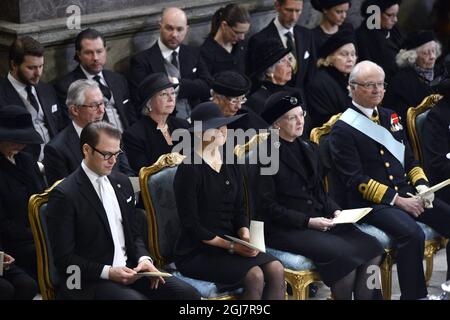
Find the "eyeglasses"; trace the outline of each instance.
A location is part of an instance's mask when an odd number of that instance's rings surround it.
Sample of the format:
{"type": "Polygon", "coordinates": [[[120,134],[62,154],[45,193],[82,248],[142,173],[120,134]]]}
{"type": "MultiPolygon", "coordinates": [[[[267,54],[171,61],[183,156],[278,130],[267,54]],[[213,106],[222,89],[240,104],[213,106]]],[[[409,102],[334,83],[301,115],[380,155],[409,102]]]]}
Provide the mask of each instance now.
{"type": "Polygon", "coordinates": [[[107,152],[103,152],[90,145],[89,145],[93,150],[97,152],[102,156],[105,161],[109,160],[113,157],[115,157],[117,159],[118,156],[123,153],[123,152],[120,148],[118,152],[114,153],[107,152]]]}
{"type": "Polygon", "coordinates": [[[177,95],[177,92],[173,91],[174,92],[162,92],[158,94],[158,96],[165,100],[168,100],[169,96],[173,99],[176,99],[177,95]]]}
{"type": "Polygon", "coordinates": [[[84,104],[80,105],[79,106],[79,107],[83,107],[93,109],[96,111],[102,106],[104,107],[106,105],[107,101],[108,100],[104,100],[100,102],[95,102],[89,105],[84,104]]]}
{"type": "Polygon", "coordinates": [[[231,98],[229,97],[225,97],[231,104],[235,104],[234,105],[239,103],[242,104],[246,103],[247,99],[245,96],[240,96],[242,97],[235,97],[231,98]]]}
{"type": "Polygon", "coordinates": [[[242,37],[246,35],[248,31],[238,31],[234,29],[227,23],[227,25],[234,35],[238,37],[242,37]]]}
{"type": "Polygon", "coordinates": [[[291,122],[295,120],[299,117],[304,117],[302,118],[306,117],[307,113],[307,111],[303,110],[302,110],[300,114],[296,115],[292,115],[284,118],[288,121],[291,122]]]}
{"type": "Polygon", "coordinates": [[[351,82],[351,84],[359,85],[360,86],[366,89],[383,89],[387,87],[387,83],[385,82],[379,82],[375,83],[371,82],[365,83],[351,82]]]}

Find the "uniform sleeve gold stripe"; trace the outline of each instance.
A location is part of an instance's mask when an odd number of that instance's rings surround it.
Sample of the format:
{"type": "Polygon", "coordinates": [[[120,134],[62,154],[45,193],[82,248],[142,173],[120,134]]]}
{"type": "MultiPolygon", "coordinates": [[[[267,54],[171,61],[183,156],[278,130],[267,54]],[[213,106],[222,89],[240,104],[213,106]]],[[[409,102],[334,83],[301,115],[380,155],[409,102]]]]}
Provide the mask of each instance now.
{"type": "Polygon", "coordinates": [[[421,179],[428,181],[428,180],[422,168],[420,167],[414,167],[408,174],[408,176],[413,185],[416,185],[417,181],[421,179]]]}
{"type": "Polygon", "coordinates": [[[388,188],[387,186],[380,183],[372,179],[371,178],[367,184],[364,183],[359,185],[358,189],[361,194],[362,192],[363,199],[376,203],[381,203],[382,199],[388,188]]]}

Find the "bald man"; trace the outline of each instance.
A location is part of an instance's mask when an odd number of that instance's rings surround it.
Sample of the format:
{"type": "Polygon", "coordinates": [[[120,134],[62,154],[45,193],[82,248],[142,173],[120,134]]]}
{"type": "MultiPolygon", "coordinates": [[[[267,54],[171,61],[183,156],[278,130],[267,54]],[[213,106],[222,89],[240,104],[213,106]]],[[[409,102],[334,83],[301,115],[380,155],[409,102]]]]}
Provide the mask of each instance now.
{"type": "Polygon", "coordinates": [[[171,7],[163,10],[160,21],[160,35],[158,40],[148,49],[140,52],[131,58],[130,67],[130,79],[132,94],[137,106],[143,104],[139,101],[137,89],[144,78],[152,73],[161,72],[165,73],[173,83],[179,83],[179,89],[176,110],[176,116],[185,119],[189,118],[191,109],[199,102],[208,99],[210,94],[208,82],[210,81],[204,64],[200,58],[199,50],[195,48],[182,44],[186,36],[189,29],[187,17],[184,11],[175,7],[171,7]]]}
{"type": "MultiPolygon", "coordinates": [[[[356,64],[349,77],[349,85],[352,102],[333,127],[329,139],[331,155],[340,179],[344,185],[348,208],[373,207],[372,211],[360,221],[373,225],[387,233],[395,241],[397,252],[396,258],[401,295],[401,299],[420,299],[427,296],[427,291],[422,262],[424,255],[424,234],[417,222],[421,222],[431,227],[445,237],[450,237],[450,206],[431,194],[421,199],[410,195],[428,190],[428,180],[418,162],[414,157],[408,143],[406,134],[399,117],[393,110],[378,106],[384,97],[385,81],[385,73],[381,67],[370,61],[364,61],[356,64]]],[[[447,265],[450,261],[450,246],[447,244],[447,265]]],[[[450,280],[450,274],[447,270],[447,280],[450,280]]]]}

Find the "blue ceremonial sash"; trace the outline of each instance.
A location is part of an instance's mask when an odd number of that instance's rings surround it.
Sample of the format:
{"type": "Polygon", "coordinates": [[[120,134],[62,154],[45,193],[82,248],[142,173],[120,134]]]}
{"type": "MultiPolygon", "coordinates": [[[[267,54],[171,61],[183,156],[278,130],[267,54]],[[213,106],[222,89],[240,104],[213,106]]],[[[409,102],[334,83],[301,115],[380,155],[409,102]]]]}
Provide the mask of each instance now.
{"type": "Polygon", "coordinates": [[[375,123],[372,120],[350,108],[348,108],[341,116],[338,120],[341,120],[349,125],[385,147],[394,157],[400,161],[404,167],[405,146],[394,138],[392,134],[387,129],[382,126],[375,123]]]}

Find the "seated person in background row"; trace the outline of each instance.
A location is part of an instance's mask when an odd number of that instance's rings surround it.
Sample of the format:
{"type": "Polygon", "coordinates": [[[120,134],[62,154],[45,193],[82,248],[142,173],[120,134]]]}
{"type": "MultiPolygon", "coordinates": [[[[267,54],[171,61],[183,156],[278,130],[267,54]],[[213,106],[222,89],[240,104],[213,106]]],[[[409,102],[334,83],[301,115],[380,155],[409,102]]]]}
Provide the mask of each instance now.
{"type": "Polygon", "coordinates": [[[66,75],[61,79],[56,81],[54,86],[56,90],[61,105],[65,105],[67,98],[67,93],[71,84],[76,80],[87,79],[97,81],[105,99],[105,107],[104,120],[113,124],[122,131],[129,127],[130,124],[136,120],[135,109],[131,102],[127,81],[121,74],[105,69],[104,67],[107,61],[107,52],[106,41],[103,35],[99,31],[89,28],[80,32],[75,39],[75,54],[74,58],[79,64],[76,68],[66,75]]]}
{"type": "MultiPolygon", "coordinates": [[[[83,158],[79,144],[81,131],[89,123],[102,120],[105,112],[105,101],[101,91],[97,82],[93,80],[80,79],[72,83],[68,90],[66,103],[68,107],[69,115],[72,122],[51,141],[44,147],[44,158],[43,162],[48,183],[51,185],[55,182],[67,176],[78,168],[83,158]]],[[[117,165],[113,168],[129,176],[135,176],[136,174],[129,166],[126,154],[120,154],[117,160],[117,165]]]]}
{"type": "Polygon", "coordinates": [[[139,87],[140,102],[142,117],[132,126],[124,132],[123,137],[124,148],[133,169],[138,173],[142,167],[149,166],[156,162],[161,155],[172,152],[174,144],[172,140],[173,131],[180,128],[188,128],[189,124],[186,120],[173,116],[177,98],[177,94],[175,90],[178,85],[170,82],[165,73],[154,73],[149,76],[143,81],[139,87]]]}
{"type": "MultiPolygon", "coordinates": [[[[446,79],[441,85],[439,92],[443,97],[432,109],[428,115],[424,124],[423,132],[422,147],[426,172],[430,178],[430,182],[434,184],[450,178],[450,79],[446,79]]],[[[440,199],[450,204],[450,185],[445,188],[440,190],[436,194],[440,199]]]]}
{"type": "Polygon", "coordinates": [[[197,106],[192,113],[192,121],[201,121],[202,131],[195,131],[196,127],[190,127],[195,139],[199,139],[197,147],[177,169],[174,182],[175,197],[182,228],[175,250],[177,267],[183,275],[193,278],[217,283],[219,285],[235,288],[244,286],[244,292],[240,298],[250,300],[269,299],[267,300],[284,299],[285,290],[284,269],[280,262],[271,256],[227,240],[224,236],[230,235],[249,242],[249,218],[245,215],[242,173],[237,165],[226,163],[221,154],[220,148],[225,144],[227,135],[227,125],[235,121],[242,116],[225,117],[218,105],[212,102],[206,102],[197,106]]]}
{"type": "MultiPolygon", "coordinates": [[[[200,50],[182,43],[186,36],[189,29],[187,17],[184,11],[179,8],[173,7],[169,7],[164,9],[161,15],[160,28],[160,34],[159,38],[150,48],[140,52],[133,56],[130,61],[130,85],[134,102],[137,108],[140,106],[139,85],[146,77],[154,73],[162,72],[168,76],[171,82],[179,84],[179,90],[176,108],[177,112],[176,116],[183,119],[188,119],[192,108],[201,101],[206,101],[209,97],[209,74],[206,66],[200,56],[200,50]]],[[[139,116],[140,110],[138,108],[137,112],[139,116]]]]}
{"type": "MultiPolygon", "coordinates": [[[[0,300],[30,300],[34,298],[38,291],[37,284],[32,278],[19,267],[14,265],[15,259],[5,252],[3,256],[4,257],[0,256],[3,260],[3,275],[0,275],[0,300]]],[[[0,230],[0,251],[3,251],[1,240],[2,233],[0,230]]]]}
{"type": "Polygon", "coordinates": [[[391,80],[386,89],[386,95],[382,105],[394,109],[402,118],[404,124],[406,124],[407,108],[418,106],[424,98],[433,93],[434,89],[431,85],[434,80],[440,76],[435,73],[435,63],[441,52],[441,46],[436,40],[433,31],[420,31],[411,33],[404,42],[401,47],[402,48],[396,57],[396,62],[400,69],[391,80]]]}
{"type": "Polygon", "coordinates": [[[316,145],[300,137],[303,130],[305,112],[302,108],[300,97],[287,91],[281,91],[274,94],[268,99],[262,116],[274,129],[279,130],[279,142],[269,144],[268,148],[279,148],[279,170],[273,175],[261,175],[256,178],[258,189],[258,214],[265,223],[266,243],[272,248],[306,256],[313,261],[324,283],[330,287],[335,300],[351,300],[353,293],[356,300],[381,299],[380,291],[367,287],[368,279],[371,274],[368,269],[369,266],[378,266],[382,260],[383,249],[376,239],[364,233],[351,224],[334,225],[331,219],[341,213],[340,207],[324,192],[322,167],[319,152],[316,145]]]}
{"type": "Polygon", "coordinates": [[[356,63],[357,58],[354,34],[349,31],[345,30],[336,33],[326,40],[319,51],[318,70],[312,82],[308,85],[306,93],[308,104],[308,110],[311,116],[312,127],[319,127],[329,120],[331,116],[343,112],[350,106],[351,102],[348,90],[348,77],[356,63]]]}
{"type": "Polygon", "coordinates": [[[251,85],[250,80],[244,75],[234,71],[224,71],[215,75],[213,80],[211,93],[212,101],[218,105],[225,117],[229,117],[237,115],[247,115],[246,117],[242,117],[237,121],[230,124],[229,128],[236,129],[240,128],[244,130],[249,129],[265,129],[267,126],[266,122],[257,114],[246,106],[247,99],[245,95],[249,92],[251,85]]]}
{"type": "Polygon", "coordinates": [[[253,87],[247,103],[248,107],[258,114],[261,114],[263,110],[265,102],[270,95],[278,91],[294,89],[286,85],[292,79],[293,67],[293,56],[289,48],[285,48],[282,43],[275,39],[269,39],[256,49],[259,53],[255,58],[257,67],[250,75],[253,87]]]}
{"type": "Polygon", "coordinates": [[[83,160],[80,167],[54,188],[50,194],[48,204],[48,229],[56,267],[61,279],[60,285],[57,289],[57,295],[64,299],[115,300],[178,299],[199,299],[200,295],[194,288],[174,277],[164,279],[160,277],[142,278],[136,273],[143,271],[157,271],[138,231],[139,227],[135,205],[133,188],[127,176],[112,170],[120,153],[121,132],[111,124],[104,122],[94,122],[87,125],[81,133],[80,144],[83,154],[83,160]],[[74,266],[79,266],[80,288],[69,288],[66,284],[71,282],[66,279],[72,274],[67,269],[74,266]]]}
{"type": "Polygon", "coordinates": [[[0,107],[0,234],[4,250],[16,259],[16,264],[22,268],[33,278],[37,279],[36,251],[28,216],[28,202],[31,195],[44,192],[46,185],[43,177],[37,165],[32,156],[22,150],[28,145],[40,145],[43,141],[40,135],[34,129],[31,116],[27,110],[21,106],[12,105],[0,107]]]}
{"type": "MultiPolygon", "coordinates": [[[[338,175],[346,192],[346,200],[349,207],[373,207],[372,211],[361,220],[382,230],[395,240],[397,252],[396,258],[401,295],[401,299],[420,299],[427,296],[427,292],[422,261],[424,256],[424,233],[416,221],[427,224],[444,237],[450,237],[450,206],[439,199],[434,199],[434,193],[422,198],[410,195],[428,190],[428,181],[422,169],[414,158],[404,130],[395,112],[379,106],[384,96],[385,79],[383,69],[371,61],[363,61],[356,65],[349,77],[349,86],[353,101],[351,105],[344,113],[332,128],[329,139],[331,155],[338,175]]],[[[447,266],[450,261],[450,246],[447,244],[447,266]]],[[[447,268],[447,281],[450,277],[450,272],[447,268]]]]}

